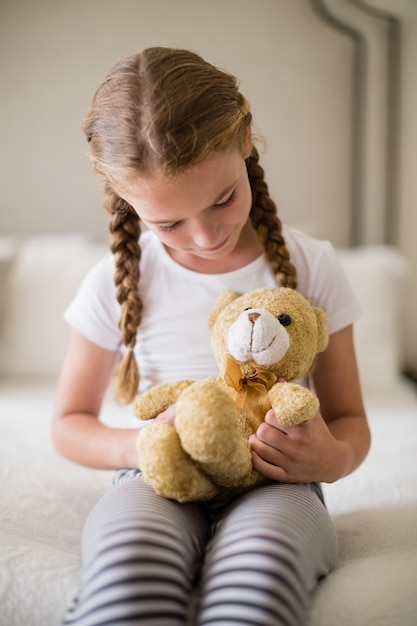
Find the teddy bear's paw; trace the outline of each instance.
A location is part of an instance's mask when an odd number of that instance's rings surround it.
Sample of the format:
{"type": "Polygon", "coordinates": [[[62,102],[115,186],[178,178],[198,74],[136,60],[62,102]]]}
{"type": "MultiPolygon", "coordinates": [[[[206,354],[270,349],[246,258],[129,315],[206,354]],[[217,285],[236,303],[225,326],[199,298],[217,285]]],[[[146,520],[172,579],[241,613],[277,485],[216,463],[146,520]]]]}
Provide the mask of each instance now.
{"type": "Polygon", "coordinates": [[[295,383],[289,383],[285,382],[274,385],[268,394],[271,401],[271,405],[274,409],[278,422],[283,425],[288,426],[296,425],[312,419],[316,414],[319,408],[319,402],[317,396],[307,389],[295,383]]]}
{"type": "Polygon", "coordinates": [[[145,482],[151,486],[159,495],[182,502],[200,500],[207,500],[213,498],[217,493],[218,489],[208,477],[203,474],[182,448],[178,435],[174,426],[165,422],[152,424],[140,430],[137,440],[137,449],[141,468],[145,482]]]}
{"type": "Polygon", "coordinates": [[[133,405],[133,411],[135,416],[140,420],[148,420],[154,418],[160,413],[176,402],[178,397],[186,387],[193,383],[191,379],[167,383],[163,383],[150,388],[136,396],[133,405]]]}

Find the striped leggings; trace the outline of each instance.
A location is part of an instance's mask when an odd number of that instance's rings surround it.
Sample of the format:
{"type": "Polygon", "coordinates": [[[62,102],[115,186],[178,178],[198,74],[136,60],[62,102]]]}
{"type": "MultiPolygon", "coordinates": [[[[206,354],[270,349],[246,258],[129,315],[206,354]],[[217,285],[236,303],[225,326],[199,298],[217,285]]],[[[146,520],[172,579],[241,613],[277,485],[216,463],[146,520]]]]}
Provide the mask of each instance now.
{"type": "Polygon", "coordinates": [[[65,618],[65,626],[118,626],[139,624],[145,626],[282,626],[301,626],[307,623],[312,594],[320,578],[326,575],[334,565],[337,552],[336,534],[328,514],[318,494],[318,485],[295,484],[273,484],[261,486],[217,508],[207,504],[191,503],[182,504],[159,497],[138,476],[111,489],[94,508],[85,525],[82,546],[84,567],[80,593],[65,618]]]}

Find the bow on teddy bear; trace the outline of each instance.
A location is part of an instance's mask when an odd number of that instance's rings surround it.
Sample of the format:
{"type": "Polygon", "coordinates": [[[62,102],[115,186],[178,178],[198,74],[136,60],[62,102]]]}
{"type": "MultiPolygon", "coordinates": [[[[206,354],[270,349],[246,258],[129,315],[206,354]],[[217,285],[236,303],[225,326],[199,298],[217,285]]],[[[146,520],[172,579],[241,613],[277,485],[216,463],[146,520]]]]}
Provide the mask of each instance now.
{"type": "Polygon", "coordinates": [[[280,424],[296,425],[314,417],[319,407],[317,396],[306,388],[294,382],[310,372],[317,354],[325,350],[328,340],[326,315],[322,309],[313,306],[299,293],[290,288],[261,288],[240,296],[230,290],[223,293],[209,319],[213,352],[221,373],[217,378],[208,378],[198,382],[187,380],[156,385],[136,397],[134,404],[134,413],[139,420],[151,419],[176,402],[175,425],[164,422],[153,422],[140,430],[137,441],[137,448],[144,480],[160,495],[180,501],[206,500],[235,492],[243,491],[266,480],[252,468],[249,438],[263,421],[267,411],[272,407],[280,424]]]}

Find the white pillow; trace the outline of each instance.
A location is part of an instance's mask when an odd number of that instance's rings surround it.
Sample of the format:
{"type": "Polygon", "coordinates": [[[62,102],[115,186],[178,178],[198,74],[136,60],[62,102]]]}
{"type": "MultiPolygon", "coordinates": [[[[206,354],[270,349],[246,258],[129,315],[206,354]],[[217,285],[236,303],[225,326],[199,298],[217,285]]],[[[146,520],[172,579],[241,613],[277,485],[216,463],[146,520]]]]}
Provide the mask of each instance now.
{"type": "Polygon", "coordinates": [[[95,262],[100,259],[107,249],[105,244],[91,243],[85,235],[53,235],[35,236],[21,242],[13,264],[9,271],[3,303],[4,307],[0,330],[0,375],[50,376],[58,374],[65,352],[69,334],[69,329],[63,318],[63,312],[73,297],[84,275],[95,262]]]}
{"type": "MultiPolygon", "coordinates": [[[[1,288],[0,329],[0,374],[49,376],[58,374],[64,356],[69,334],[69,329],[62,316],[88,269],[106,253],[108,245],[92,243],[85,235],[49,235],[33,237],[21,243],[19,249],[14,238],[0,238],[0,284],[1,288]]],[[[407,267],[404,257],[395,247],[374,245],[338,250],[338,255],[362,306],[363,316],[355,325],[355,341],[361,377],[364,387],[387,387],[400,377],[402,346],[402,310],[404,283],[407,267]]]]}
{"type": "Polygon", "coordinates": [[[385,245],[368,245],[350,249],[338,250],[338,255],[362,307],[363,315],[355,325],[355,344],[363,387],[387,387],[396,383],[401,375],[403,335],[402,337],[404,291],[407,272],[407,263],[401,252],[396,247],[385,245]]]}

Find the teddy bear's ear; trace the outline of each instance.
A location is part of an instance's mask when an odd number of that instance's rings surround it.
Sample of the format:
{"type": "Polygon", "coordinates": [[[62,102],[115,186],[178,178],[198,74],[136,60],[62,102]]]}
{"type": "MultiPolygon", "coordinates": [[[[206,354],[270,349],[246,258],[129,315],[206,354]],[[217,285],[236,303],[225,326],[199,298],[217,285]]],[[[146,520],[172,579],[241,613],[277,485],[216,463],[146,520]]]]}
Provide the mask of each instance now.
{"type": "Polygon", "coordinates": [[[317,352],[323,352],[326,348],[328,344],[328,333],[327,318],[326,314],[322,309],[317,307],[313,307],[317,322],[317,327],[318,331],[317,338],[317,352]]]}
{"type": "Polygon", "coordinates": [[[209,329],[212,329],[216,319],[221,311],[238,297],[240,295],[234,291],[228,290],[223,291],[209,317],[208,322],[209,329]]]}

